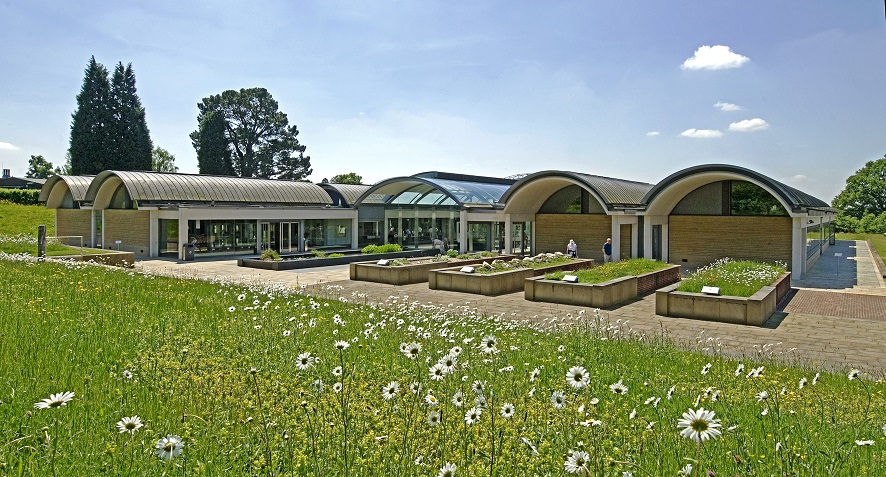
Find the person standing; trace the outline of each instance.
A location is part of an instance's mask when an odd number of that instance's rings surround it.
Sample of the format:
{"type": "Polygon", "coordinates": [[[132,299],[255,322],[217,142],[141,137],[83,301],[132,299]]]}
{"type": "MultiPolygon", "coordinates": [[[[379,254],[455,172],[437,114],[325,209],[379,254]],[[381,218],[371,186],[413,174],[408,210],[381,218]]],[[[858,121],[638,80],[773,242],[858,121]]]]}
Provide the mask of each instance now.
{"type": "Polygon", "coordinates": [[[604,244],[602,249],[604,256],[604,263],[612,262],[612,239],[608,237],[604,244]]]}
{"type": "Polygon", "coordinates": [[[570,239],[569,243],[567,245],[567,255],[573,258],[577,258],[577,244],[573,241],[575,240],[570,239]]]}

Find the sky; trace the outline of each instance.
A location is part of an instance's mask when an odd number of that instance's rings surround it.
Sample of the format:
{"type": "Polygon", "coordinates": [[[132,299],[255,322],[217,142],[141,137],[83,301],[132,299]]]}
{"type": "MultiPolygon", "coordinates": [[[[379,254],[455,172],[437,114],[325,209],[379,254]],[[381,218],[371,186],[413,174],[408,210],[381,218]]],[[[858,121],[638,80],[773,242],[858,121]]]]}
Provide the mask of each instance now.
{"type": "Polygon", "coordinates": [[[30,155],[42,155],[56,166],[64,163],[70,139],[70,122],[90,56],[111,70],[119,62],[132,65],[154,145],[171,151],[181,172],[197,173],[196,155],[188,135],[197,128],[197,102],[228,89],[264,87],[273,95],[308,149],[315,181],[354,171],[367,183],[434,170],[500,177],[556,169],[655,183],[675,172],[699,164],[726,163],[750,168],[830,202],[856,170],[886,154],[886,16],[880,0],[763,0],[405,1],[82,1],[0,0],[0,164],[15,176],[25,176],[30,155]]]}

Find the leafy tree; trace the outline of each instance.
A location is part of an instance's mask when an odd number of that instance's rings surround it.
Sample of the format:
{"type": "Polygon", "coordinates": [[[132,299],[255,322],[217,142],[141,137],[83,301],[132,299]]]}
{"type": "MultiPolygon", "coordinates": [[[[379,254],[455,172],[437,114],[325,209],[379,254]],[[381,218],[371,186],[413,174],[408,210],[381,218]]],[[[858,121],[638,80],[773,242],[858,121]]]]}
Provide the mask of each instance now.
{"type": "Polygon", "coordinates": [[[222,175],[232,175],[231,155],[226,136],[226,122],[222,113],[214,111],[209,111],[203,115],[198,131],[193,132],[190,136],[194,147],[197,152],[198,170],[199,174],[222,175]]]}
{"type": "Polygon", "coordinates": [[[832,205],[841,210],[836,221],[837,228],[841,231],[864,233],[866,232],[879,233],[886,230],[886,174],[886,155],[882,158],[874,161],[870,161],[861,169],[847,179],[845,189],[833,200],[832,205]]]}
{"type": "MultiPolygon", "coordinates": [[[[295,125],[290,126],[286,114],[280,112],[278,104],[264,87],[237,90],[230,90],[204,98],[198,105],[198,130],[191,134],[192,141],[199,154],[201,148],[216,141],[204,141],[203,135],[214,131],[210,126],[215,119],[206,120],[209,113],[219,114],[224,120],[226,145],[230,155],[230,169],[233,174],[242,177],[259,177],[298,180],[311,174],[310,157],[303,154],[306,148],[297,141],[298,130],[295,125]]],[[[220,158],[216,150],[213,156],[206,154],[206,159],[211,163],[220,158]]]]}
{"type": "Polygon", "coordinates": [[[114,120],[113,129],[114,150],[109,161],[109,168],[120,170],[152,170],[152,154],[153,148],[145,118],[145,111],[136,92],[135,76],[130,63],[124,68],[121,61],[115,68],[111,83],[111,108],[114,120]]]}
{"type": "Polygon", "coordinates": [[[175,157],[166,150],[158,146],[153,149],[152,156],[152,165],[151,170],[158,172],[163,172],[176,173],[179,169],[175,164],[175,157]]]}
{"type": "Polygon", "coordinates": [[[66,162],[64,165],[55,167],[53,171],[54,174],[63,175],[71,175],[72,173],[71,157],[70,152],[65,154],[66,158],[66,162]]]}
{"type": "Polygon", "coordinates": [[[352,172],[344,174],[340,174],[333,176],[330,182],[338,184],[353,184],[358,185],[362,184],[362,176],[352,172]]]}
{"type": "Polygon", "coordinates": [[[113,149],[113,117],[110,105],[110,87],[107,70],[100,64],[96,62],[94,56],[89,61],[81,90],[77,97],[77,109],[73,115],[69,152],[71,159],[71,173],[76,175],[95,174],[109,168],[107,162],[113,149]]]}
{"type": "Polygon", "coordinates": [[[49,177],[53,174],[53,165],[41,155],[31,155],[29,161],[29,168],[26,173],[26,177],[33,178],[45,179],[49,177]]]}

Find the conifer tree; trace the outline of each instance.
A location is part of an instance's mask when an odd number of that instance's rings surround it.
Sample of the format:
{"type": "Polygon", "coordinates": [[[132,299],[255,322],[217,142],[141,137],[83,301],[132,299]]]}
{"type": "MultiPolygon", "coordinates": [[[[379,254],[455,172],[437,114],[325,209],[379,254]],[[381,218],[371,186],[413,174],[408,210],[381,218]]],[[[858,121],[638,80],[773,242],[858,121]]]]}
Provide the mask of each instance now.
{"type": "Polygon", "coordinates": [[[136,170],[147,171],[152,170],[152,154],[153,148],[145,118],[145,111],[136,92],[135,79],[134,73],[130,63],[125,68],[121,61],[115,68],[111,85],[111,105],[114,118],[114,149],[109,162],[115,170],[136,170]]]}
{"type": "Polygon", "coordinates": [[[193,145],[197,152],[198,170],[199,174],[218,175],[229,175],[233,173],[231,162],[231,155],[226,136],[226,122],[222,113],[215,111],[207,111],[203,116],[197,131],[191,133],[193,145]]]}
{"type": "Polygon", "coordinates": [[[81,90],[77,97],[77,109],[73,115],[69,153],[71,160],[71,174],[78,175],[96,174],[109,168],[107,162],[113,147],[112,127],[114,119],[110,108],[110,89],[107,70],[92,57],[89,61],[81,90]]]}

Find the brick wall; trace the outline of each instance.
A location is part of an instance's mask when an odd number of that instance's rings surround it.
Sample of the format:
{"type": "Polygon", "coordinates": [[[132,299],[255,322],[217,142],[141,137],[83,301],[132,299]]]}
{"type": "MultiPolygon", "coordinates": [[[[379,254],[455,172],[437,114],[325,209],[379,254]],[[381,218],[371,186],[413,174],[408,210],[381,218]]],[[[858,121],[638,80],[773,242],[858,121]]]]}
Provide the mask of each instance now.
{"type": "MultiPolygon", "coordinates": [[[[74,236],[78,235],[83,237],[83,243],[89,246],[91,238],[91,222],[92,210],[70,209],[56,209],[56,216],[57,220],[56,231],[56,236],[74,236]]],[[[64,243],[72,243],[68,241],[64,243]]]]}
{"type": "Polygon", "coordinates": [[[578,246],[578,257],[593,259],[599,263],[603,262],[602,247],[606,239],[611,236],[611,219],[608,215],[596,214],[537,214],[535,223],[536,231],[536,251],[541,252],[566,252],[566,246],[570,239],[575,240],[578,246]]]}
{"type": "Polygon", "coordinates": [[[669,216],[669,262],[680,265],[685,269],[693,269],[710,263],[723,257],[768,261],[780,261],[787,262],[789,271],[791,267],[792,218],[788,217],[709,216],[669,216]]]}
{"type": "Polygon", "coordinates": [[[680,271],[680,267],[676,266],[638,276],[637,279],[637,292],[638,296],[642,296],[665,286],[678,282],[681,276],[680,271]]]}
{"type": "Polygon", "coordinates": [[[150,215],[149,211],[125,210],[116,210],[110,209],[104,211],[104,241],[106,248],[112,248],[116,250],[115,240],[121,240],[120,250],[133,252],[137,255],[148,255],[150,239],[149,225],[150,215]]]}

